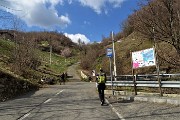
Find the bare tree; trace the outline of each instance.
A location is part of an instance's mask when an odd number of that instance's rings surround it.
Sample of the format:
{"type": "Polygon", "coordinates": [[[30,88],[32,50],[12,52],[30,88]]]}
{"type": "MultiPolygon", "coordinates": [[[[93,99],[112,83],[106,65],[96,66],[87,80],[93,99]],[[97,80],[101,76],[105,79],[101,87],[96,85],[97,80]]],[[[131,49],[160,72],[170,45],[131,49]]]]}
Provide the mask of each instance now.
{"type": "Polygon", "coordinates": [[[179,55],[180,55],[180,11],[180,1],[178,0],[147,0],[148,2],[149,3],[145,6],[143,6],[141,10],[136,12],[136,30],[137,30],[142,33],[147,37],[153,39],[151,38],[155,37],[156,42],[162,41],[172,45],[176,50],[179,55]],[[154,34],[153,32],[154,29],[154,34]]]}
{"type": "Polygon", "coordinates": [[[61,55],[65,57],[66,58],[70,57],[72,52],[70,49],[71,48],[65,47],[64,50],[61,51],[61,55]]]}
{"type": "Polygon", "coordinates": [[[130,15],[127,20],[123,21],[122,25],[121,25],[123,33],[122,31],[122,35],[125,37],[126,37],[131,34],[134,30],[134,17],[133,19],[134,15],[130,15]]]}
{"type": "Polygon", "coordinates": [[[13,62],[12,66],[13,70],[17,73],[23,75],[21,74],[26,74],[26,72],[30,69],[36,69],[40,64],[40,63],[36,50],[37,46],[36,41],[35,39],[31,38],[32,37],[27,35],[29,34],[24,34],[22,37],[22,35],[23,33],[19,34],[18,34],[17,38],[16,38],[17,43],[15,47],[15,52],[13,52],[12,61],[13,59],[12,64],[13,62]],[[19,36],[20,35],[21,35],[21,37],[19,36]]]}

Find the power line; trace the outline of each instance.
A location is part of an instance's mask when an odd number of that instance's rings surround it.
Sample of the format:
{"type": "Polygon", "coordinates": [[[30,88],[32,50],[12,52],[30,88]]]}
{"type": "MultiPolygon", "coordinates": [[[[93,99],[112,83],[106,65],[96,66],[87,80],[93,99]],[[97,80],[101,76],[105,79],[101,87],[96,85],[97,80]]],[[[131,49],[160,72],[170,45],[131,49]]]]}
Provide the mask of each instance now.
{"type": "Polygon", "coordinates": [[[0,4],[0,6],[12,11],[21,11],[23,10],[18,10],[11,8],[8,7],[0,4]]]}
{"type": "MultiPolygon", "coordinates": [[[[1,2],[0,7],[2,7],[6,9],[11,11],[12,12],[23,12],[23,10],[14,9],[6,6],[7,5],[3,5],[1,2]]],[[[28,13],[28,11],[26,12],[21,16],[18,18],[22,18],[25,17],[28,13]]],[[[1,1],[8,3],[10,2],[3,0],[2,0],[1,1]]],[[[4,11],[3,9],[2,11],[4,11]]]]}
{"type": "MultiPolygon", "coordinates": [[[[21,11],[23,10],[19,10],[8,7],[2,4],[0,4],[0,6],[6,9],[13,11],[21,11]]],[[[0,1],[4,2],[9,3],[8,1],[2,0],[0,1]]]]}

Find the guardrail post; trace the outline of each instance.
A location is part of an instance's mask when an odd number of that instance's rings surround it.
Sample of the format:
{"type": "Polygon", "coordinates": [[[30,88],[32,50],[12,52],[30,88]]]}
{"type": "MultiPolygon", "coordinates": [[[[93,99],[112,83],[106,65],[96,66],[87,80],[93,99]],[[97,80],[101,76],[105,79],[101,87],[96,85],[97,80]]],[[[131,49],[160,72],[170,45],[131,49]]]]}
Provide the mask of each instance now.
{"type": "Polygon", "coordinates": [[[134,69],[133,71],[133,77],[134,89],[135,95],[137,95],[137,89],[136,85],[137,75],[134,75],[134,69]]]}
{"type": "Polygon", "coordinates": [[[159,73],[159,70],[158,72],[158,82],[159,86],[160,96],[164,96],[163,95],[161,87],[161,81],[159,73]]]}

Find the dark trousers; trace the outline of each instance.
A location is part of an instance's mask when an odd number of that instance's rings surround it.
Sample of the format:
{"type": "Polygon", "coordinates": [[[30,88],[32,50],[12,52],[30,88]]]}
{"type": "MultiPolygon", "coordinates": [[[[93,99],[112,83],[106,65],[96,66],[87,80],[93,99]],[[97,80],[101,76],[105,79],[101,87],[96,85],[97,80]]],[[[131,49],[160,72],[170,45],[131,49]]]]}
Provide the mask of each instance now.
{"type": "Polygon", "coordinates": [[[98,86],[98,90],[100,101],[104,103],[104,93],[105,87],[105,83],[99,83],[98,86]]]}

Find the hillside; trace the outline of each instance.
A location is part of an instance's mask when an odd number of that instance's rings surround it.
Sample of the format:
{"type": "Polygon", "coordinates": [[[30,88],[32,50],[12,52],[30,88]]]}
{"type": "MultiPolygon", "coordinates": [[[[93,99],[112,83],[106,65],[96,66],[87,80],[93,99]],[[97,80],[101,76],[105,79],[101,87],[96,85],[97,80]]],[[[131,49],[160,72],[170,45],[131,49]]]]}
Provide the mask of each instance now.
{"type": "MultiPolygon", "coordinates": [[[[141,34],[137,32],[134,32],[132,33],[126,37],[122,38],[119,42],[119,40],[115,40],[116,63],[117,67],[117,73],[118,75],[127,74],[132,74],[131,59],[131,52],[137,51],[149,48],[152,48],[154,44],[153,43],[151,40],[149,40],[146,38],[141,34]]],[[[159,42],[157,45],[157,49],[159,62],[160,70],[161,73],[179,73],[180,71],[180,67],[177,62],[179,61],[178,53],[177,53],[173,47],[168,44],[163,42],[159,42]]],[[[99,44],[96,44],[96,46],[100,46],[95,48],[94,48],[92,44],[89,50],[90,52],[89,54],[88,51],[85,57],[87,57],[86,60],[87,64],[91,65],[92,66],[88,68],[90,72],[93,69],[98,70],[101,66],[109,75],[109,60],[106,56],[106,49],[108,48],[112,48],[112,42],[110,38],[109,41],[110,42],[107,42],[107,40],[99,44]],[[93,58],[93,54],[94,55],[96,59],[92,61],[88,61],[88,59],[92,59],[93,58]],[[106,44],[104,43],[110,43],[105,46],[103,45],[106,44]],[[97,52],[92,52],[94,51],[96,51],[97,52]],[[95,54],[97,53],[98,55],[95,54]]],[[[156,69],[155,66],[153,67],[149,67],[137,69],[136,72],[138,74],[145,74],[156,73],[156,69]]]]}
{"type": "MultiPolygon", "coordinates": [[[[154,46],[154,42],[153,41],[146,38],[141,34],[136,32],[131,33],[128,37],[124,38],[122,42],[116,47],[117,51],[124,51],[123,53],[117,52],[117,58],[123,59],[121,60],[124,61],[128,60],[129,62],[129,68],[127,67],[125,67],[125,71],[123,73],[129,69],[131,68],[130,63],[131,60],[130,51],[132,52],[141,50],[149,48],[151,48],[154,46]],[[125,54],[124,55],[124,56],[121,55],[125,54]],[[128,57],[123,57],[126,56],[128,57]],[[128,55],[129,53],[129,57],[128,55]]],[[[179,56],[174,47],[166,43],[162,42],[157,42],[159,43],[156,43],[157,58],[159,62],[160,72],[163,73],[176,73],[180,72],[179,70],[180,67],[178,61],[179,63],[179,56]],[[174,57],[175,56],[177,57],[174,57]]],[[[156,73],[156,71],[155,67],[147,67],[145,68],[141,68],[136,70],[137,74],[143,74],[152,73],[156,73]]],[[[124,62],[123,66],[127,66],[126,62],[125,64],[124,62]]]]}
{"type": "Polygon", "coordinates": [[[67,67],[76,62],[77,60],[76,54],[78,54],[78,48],[76,44],[71,42],[68,38],[60,34],[50,33],[30,33],[16,32],[16,38],[12,37],[12,31],[4,32],[1,31],[0,40],[0,75],[1,73],[0,82],[0,93],[1,91],[0,101],[3,101],[12,97],[28,91],[42,87],[39,81],[43,78],[50,79],[54,81],[53,83],[57,83],[59,79],[59,75],[63,72],[67,70],[67,67]],[[52,53],[50,58],[50,47],[49,43],[52,47],[52,53]],[[22,90],[25,92],[21,92],[21,87],[27,88],[29,89],[22,90]],[[48,42],[51,37],[51,43],[48,42]],[[55,48],[57,44],[59,48],[55,48]],[[34,37],[38,35],[40,37],[34,37]],[[50,37],[46,37],[46,35],[49,36],[50,37]],[[26,84],[26,87],[23,85],[26,84]]]}

